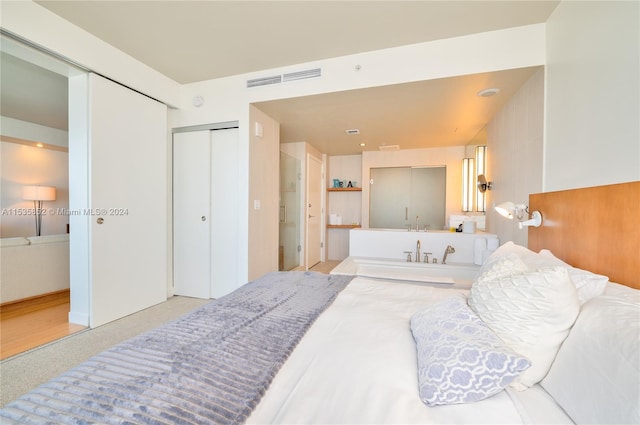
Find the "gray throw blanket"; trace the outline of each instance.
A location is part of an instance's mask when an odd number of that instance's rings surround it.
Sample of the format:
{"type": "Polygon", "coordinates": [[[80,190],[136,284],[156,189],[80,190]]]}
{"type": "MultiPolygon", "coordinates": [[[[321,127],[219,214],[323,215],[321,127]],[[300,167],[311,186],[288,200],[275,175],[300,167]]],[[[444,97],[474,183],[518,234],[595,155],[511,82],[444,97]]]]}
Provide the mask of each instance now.
{"type": "Polygon", "coordinates": [[[0,424],[230,424],[243,423],[260,400],[275,375],[306,331],[353,277],[327,275],[311,272],[284,272],[268,274],[245,285],[227,296],[211,302],[176,320],[117,345],[19,398],[0,411],[0,424]]]}

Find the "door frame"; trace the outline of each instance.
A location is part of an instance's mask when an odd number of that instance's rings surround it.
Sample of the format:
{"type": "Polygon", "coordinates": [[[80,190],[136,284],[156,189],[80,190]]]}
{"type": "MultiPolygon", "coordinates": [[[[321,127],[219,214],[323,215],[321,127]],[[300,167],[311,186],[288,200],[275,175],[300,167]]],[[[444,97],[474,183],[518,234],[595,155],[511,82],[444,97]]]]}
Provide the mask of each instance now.
{"type": "Polygon", "coordinates": [[[323,221],[324,214],[323,195],[323,161],[307,152],[306,157],[306,168],[305,172],[306,184],[304,211],[305,216],[305,269],[307,270],[319,262],[323,261],[324,256],[323,243],[323,221]],[[318,250],[319,254],[318,261],[310,265],[309,251],[310,253],[310,243],[314,241],[310,237],[309,210],[309,206],[312,201],[311,196],[311,167],[309,166],[311,161],[316,161],[319,165],[319,169],[317,194],[317,202],[319,206],[318,217],[318,250]]]}

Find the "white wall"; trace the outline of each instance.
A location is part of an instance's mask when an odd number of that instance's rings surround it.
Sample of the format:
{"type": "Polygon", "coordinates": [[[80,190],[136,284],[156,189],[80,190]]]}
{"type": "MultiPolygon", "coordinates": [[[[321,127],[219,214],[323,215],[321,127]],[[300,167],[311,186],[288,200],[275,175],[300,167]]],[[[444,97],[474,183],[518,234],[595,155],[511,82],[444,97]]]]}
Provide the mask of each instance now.
{"type": "Polygon", "coordinates": [[[0,119],[0,130],[3,137],[8,137],[12,139],[19,139],[18,142],[30,144],[41,143],[49,145],[53,148],[60,148],[67,151],[68,145],[68,132],[66,131],[16,119],[3,116],[0,119]]]}
{"type": "Polygon", "coordinates": [[[548,19],[546,26],[546,49],[547,53],[544,172],[544,192],[640,180],[640,127],[638,123],[640,114],[640,3],[636,1],[611,1],[583,2],[563,1],[548,19]]]}
{"type": "Polygon", "coordinates": [[[489,122],[487,126],[487,178],[493,182],[492,190],[487,191],[487,206],[486,219],[487,231],[498,235],[501,242],[512,241],[525,247],[528,241],[526,229],[519,229],[517,222],[505,219],[495,212],[494,206],[506,201],[527,204],[529,194],[542,192],[543,153],[544,71],[541,69],[532,76],[489,122]]]}

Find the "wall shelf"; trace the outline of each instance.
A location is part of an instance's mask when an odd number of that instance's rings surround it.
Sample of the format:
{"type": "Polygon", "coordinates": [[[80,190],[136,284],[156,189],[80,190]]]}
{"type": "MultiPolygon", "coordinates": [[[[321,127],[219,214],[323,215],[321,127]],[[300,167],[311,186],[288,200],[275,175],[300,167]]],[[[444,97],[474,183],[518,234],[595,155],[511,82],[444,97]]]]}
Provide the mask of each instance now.
{"type": "Polygon", "coordinates": [[[329,224],[325,227],[329,228],[342,229],[348,229],[359,228],[362,226],[360,225],[351,224],[339,225],[331,225],[329,224]]]}
{"type": "Polygon", "coordinates": [[[330,192],[337,192],[356,191],[362,191],[362,188],[360,187],[335,188],[331,187],[332,188],[327,188],[327,191],[330,192]]]}

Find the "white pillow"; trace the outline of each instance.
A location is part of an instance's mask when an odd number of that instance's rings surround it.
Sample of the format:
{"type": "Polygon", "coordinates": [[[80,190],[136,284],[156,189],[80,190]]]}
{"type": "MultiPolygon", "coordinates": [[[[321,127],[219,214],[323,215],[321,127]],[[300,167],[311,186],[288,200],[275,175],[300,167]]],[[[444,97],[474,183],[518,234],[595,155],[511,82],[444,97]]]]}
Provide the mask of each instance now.
{"type": "MultiPolygon", "coordinates": [[[[479,271],[479,275],[491,267],[503,257],[517,255],[526,266],[529,271],[536,271],[541,268],[550,267],[557,267],[561,266],[567,268],[571,280],[574,284],[577,290],[579,303],[582,304],[590,299],[603,293],[609,277],[596,274],[573,267],[554,256],[549,250],[543,249],[540,253],[536,253],[523,246],[508,241],[491,254],[487,259],[479,271]]],[[[514,270],[513,275],[521,272],[518,270],[514,270]]]]}
{"type": "Polygon", "coordinates": [[[566,337],[578,314],[580,306],[577,297],[575,288],[569,278],[567,269],[563,267],[555,267],[496,279],[476,280],[471,289],[468,301],[470,306],[487,325],[511,348],[531,361],[532,366],[510,385],[518,390],[523,390],[542,380],[547,373],[560,346],[566,337]]]}
{"type": "Polygon", "coordinates": [[[483,323],[469,307],[463,294],[449,297],[438,303],[414,314],[411,319],[411,330],[416,343],[418,366],[419,394],[422,401],[429,406],[474,402],[487,398],[501,391],[530,365],[529,360],[511,349],[483,323]]]}
{"type": "MultiPolygon", "coordinates": [[[[547,377],[540,383],[544,388],[576,423],[623,424],[640,424],[640,302],[637,297],[600,296],[584,304],[573,328],[560,349],[547,377]]],[[[636,296],[640,291],[635,290],[636,296]]]]}
{"type": "Polygon", "coordinates": [[[568,268],[570,278],[576,287],[580,303],[583,304],[590,299],[603,294],[609,279],[607,276],[596,274],[588,271],[573,267],[554,256],[551,251],[544,249],[539,252],[539,255],[547,260],[546,265],[560,266],[564,266],[568,268]]]}
{"type": "Polygon", "coordinates": [[[517,274],[521,274],[528,271],[528,268],[516,253],[510,253],[503,256],[498,256],[483,265],[475,281],[484,280],[493,280],[517,274]]]}
{"type": "Polygon", "coordinates": [[[539,267],[534,265],[537,254],[525,247],[516,244],[511,241],[510,240],[497,248],[484,262],[479,271],[479,275],[486,271],[487,269],[492,267],[495,262],[500,260],[502,257],[516,255],[526,264],[529,269],[534,270],[539,267]]]}

